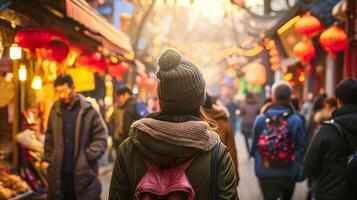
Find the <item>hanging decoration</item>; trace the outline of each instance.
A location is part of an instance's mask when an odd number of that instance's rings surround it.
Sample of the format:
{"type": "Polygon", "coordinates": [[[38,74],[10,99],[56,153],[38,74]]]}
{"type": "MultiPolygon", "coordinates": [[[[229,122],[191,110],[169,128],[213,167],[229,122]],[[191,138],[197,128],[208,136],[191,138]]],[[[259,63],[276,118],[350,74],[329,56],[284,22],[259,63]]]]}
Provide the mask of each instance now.
{"type": "Polygon", "coordinates": [[[347,35],[345,31],[340,28],[336,25],[332,25],[332,26],[323,32],[320,36],[320,43],[323,48],[327,51],[330,58],[334,58],[335,57],[335,53],[345,50],[347,48],[348,42],[347,35]]]}
{"type": "Polygon", "coordinates": [[[67,57],[69,53],[69,47],[63,42],[58,40],[54,40],[50,42],[42,48],[40,49],[40,53],[41,57],[50,61],[60,62],[64,61],[67,57]]]}
{"type": "Polygon", "coordinates": [[[300,42],[296,44],[293,49],[294,54],[299,58],[300,58],[301,61],[305,63],[309,63],[311,59],[315,57],[316,52],[315,51],[315,47],[309,42],[300,42]]]}
{"type": "Polygon", "coordinates": [[[108,68],[109,75],[110,74],[115,77],[116,80],[119,81],[121,80],[122,76],[126,73],[128,69],[128,65],[126,63],[122,62],[117,64],[112,65],[111,64],[108,68]]]}
{"type": "Polygon", "coordinates": [[[253,64],[246,65],[241,71],[246,74],[244,76],[248,83],[256,85],[261,86],[265,84],[267,79],[267,75],[266,71],[265,66],[259,63],[251,63],[253,64]]]}
{"type": "Polygon", "coordinates": [[[279,56],[272,56],[269,60],[272,65],[275,65],[279,63],[280,61],[280,60],[279,56]]]}
{"type": "Polygon", "coordinates": [[[323,27],[321,22],[317,18],[313,16],[309,13],[306,13],[306,14],[302,16],[300,20],[296,22],[295,26],[295,30],[300,34],[304,36],[306,36],[310,38],[317,34],[322,28],[323,27]]]}
{"type": "Polygon", "coordinates": [[[35,53],[36,49],[45,47],[48,44],[52,41],[56,40],[61,41],[67,45],[68,47],[70,43],[67,37],[62,33],[58,31],[53,29],[43,28],[33,28],[31,29],[23,29],[17,32],[15,36],[15,43],[19,45],[20,47],[28,49],[30,54],[31,54],[35,53]]]}
{"type": "Polygon", "coordinates": [[[143,88],[149,87],[148,86],[148,78],[147,74],[143,74],[141,75],[137,75],[136,78],[136,83],[138,87],[142,89],[143,88]]]}
{"type": "Polygon", "coordinates": [[[279,52],[275,47],[273,50],[272,48],[269,52],[269,54],[271,57],[278,56],[279,56],[279,52]]]}
{"type": "Polygon", "coordinates": [[[93,68],[95,70],[103,71],[107,69],[108,63],[102,56],[99,52],[84,52],[75,60],[76,65],[85,66],[89,68],[93,68]]]}
{"type": "Polygon", "coordinates": [[[278,51],[276,46],[274,40],[271,40],[267,38],[264,40],[264,44],[267,49],[268,49],[270,58],[269,60],[271,68],[272,71],[276,71],[279,70],[279,64],[281,60],[280,61],[279,51],[278,51]]]}

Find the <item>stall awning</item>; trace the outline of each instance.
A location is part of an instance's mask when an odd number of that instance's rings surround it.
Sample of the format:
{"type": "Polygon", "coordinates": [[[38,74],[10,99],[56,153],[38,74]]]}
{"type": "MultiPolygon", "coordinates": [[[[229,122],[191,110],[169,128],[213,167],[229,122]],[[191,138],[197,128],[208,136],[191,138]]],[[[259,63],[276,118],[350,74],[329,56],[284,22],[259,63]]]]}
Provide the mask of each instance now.
{"type": "Polygon", "coordinates": [[[132,48],[129,37],[122,32],[117,30],[103,17],[92,8],[86,1],[82,0],[66,0],[66,12],[67,16],[78,22],[82,24],[91,31],[99,34],[104,37],[107,41],[103,41],[103,44],[107,47],[114,49],[108,43],[108,42],[122,49],[127,52],[131,52],[132,48]]]}

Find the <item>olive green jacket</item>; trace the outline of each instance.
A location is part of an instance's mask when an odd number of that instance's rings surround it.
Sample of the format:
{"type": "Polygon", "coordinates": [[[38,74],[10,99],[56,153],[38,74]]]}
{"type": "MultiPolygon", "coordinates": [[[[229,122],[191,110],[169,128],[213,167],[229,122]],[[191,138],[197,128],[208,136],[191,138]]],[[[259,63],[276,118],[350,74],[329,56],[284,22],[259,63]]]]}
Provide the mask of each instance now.
{"type": "MultiPolygon", "coordinates": [[[[212,149],[217,142],[220,142],[217,134],[208,130],[208,124],[201,121],[198,122],[192,121],[180,123],[167,122],[145,118],[134,123],[130,133],[130,137],[121,144],[117,149],[117,156],[111,181],[109,199],[112,200],[124,200],[134,199],[134,195],[136,187],[146,172],[146,168],[142,159],[141,154],[150,159],[154,164],[162,156],[167,156],[174,157],[178,163],[181,163],[198,154],[198,155],[186,171],[188,177],[196,194],[196,199],[201,200],[209,200],[211,197],[211,153],[212,149]]],[[[218,195],[219,199],[226,199],[233,200],[238,199],[236,180],[234,165],[226,146],[222,144],[219,149],[218,158],[217,180],[218,182],[218,195]]]]}

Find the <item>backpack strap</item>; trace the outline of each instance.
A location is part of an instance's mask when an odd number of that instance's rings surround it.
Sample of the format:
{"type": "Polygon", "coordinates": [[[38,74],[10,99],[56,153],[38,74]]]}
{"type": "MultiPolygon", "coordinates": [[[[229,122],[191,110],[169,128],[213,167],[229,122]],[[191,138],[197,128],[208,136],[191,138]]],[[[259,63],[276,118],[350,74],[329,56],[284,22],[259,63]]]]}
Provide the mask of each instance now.
{"type": "Polygon", "coordinates": [[[218,200],[218,188],[217,175],[218,161],[217,163],[219,148],[220,150],[220,142],[221,144],[220,140],[213,148],[212,150],[211,163],[211,200],[218,200]]]}
{"type": "Polygon", "coordinates": [[[325,121],[323,123],[324,125],[331,126],[336,130],[337,130],[337,131],[342,139],[343,143],[345,144],[348,151],[351,151],[349,142],[348,141],[347,137],[344,132],[341,126],[336,122],[332,119],[333,120],[325,121]]]}
{"type": "Polygon", "coordinates": [[[262,113],[264,114],[266,118],[266,122],[268,122],[269,123],[272,119],[276,117],[279,118],[284,118],[282,119],[286,120],[291,116],[294,114],[295,114],[295,112],[290,110],[274,116],[272,116],[266,112],[262,113]]]}

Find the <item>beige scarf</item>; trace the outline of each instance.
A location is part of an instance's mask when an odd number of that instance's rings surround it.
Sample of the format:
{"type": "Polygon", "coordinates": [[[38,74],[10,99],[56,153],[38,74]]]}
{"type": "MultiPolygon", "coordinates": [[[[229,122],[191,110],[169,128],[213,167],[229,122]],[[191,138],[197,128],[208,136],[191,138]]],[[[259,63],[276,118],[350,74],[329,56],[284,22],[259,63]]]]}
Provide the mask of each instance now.
{"type": "Polygon", "coordinates": [[[207,151],[213,148],[216,143],[220,140],[218,135],[214,132],[208,130],[208,124],[203,121],[191,121],[180,123],[176,123],[157,120],[149,118],[145,118],[135,122],[132,126],[133,129],[130,134],[137,129],[143,133],[148,134],[152,137],[170,144],[201,149],[207,151]]]}

